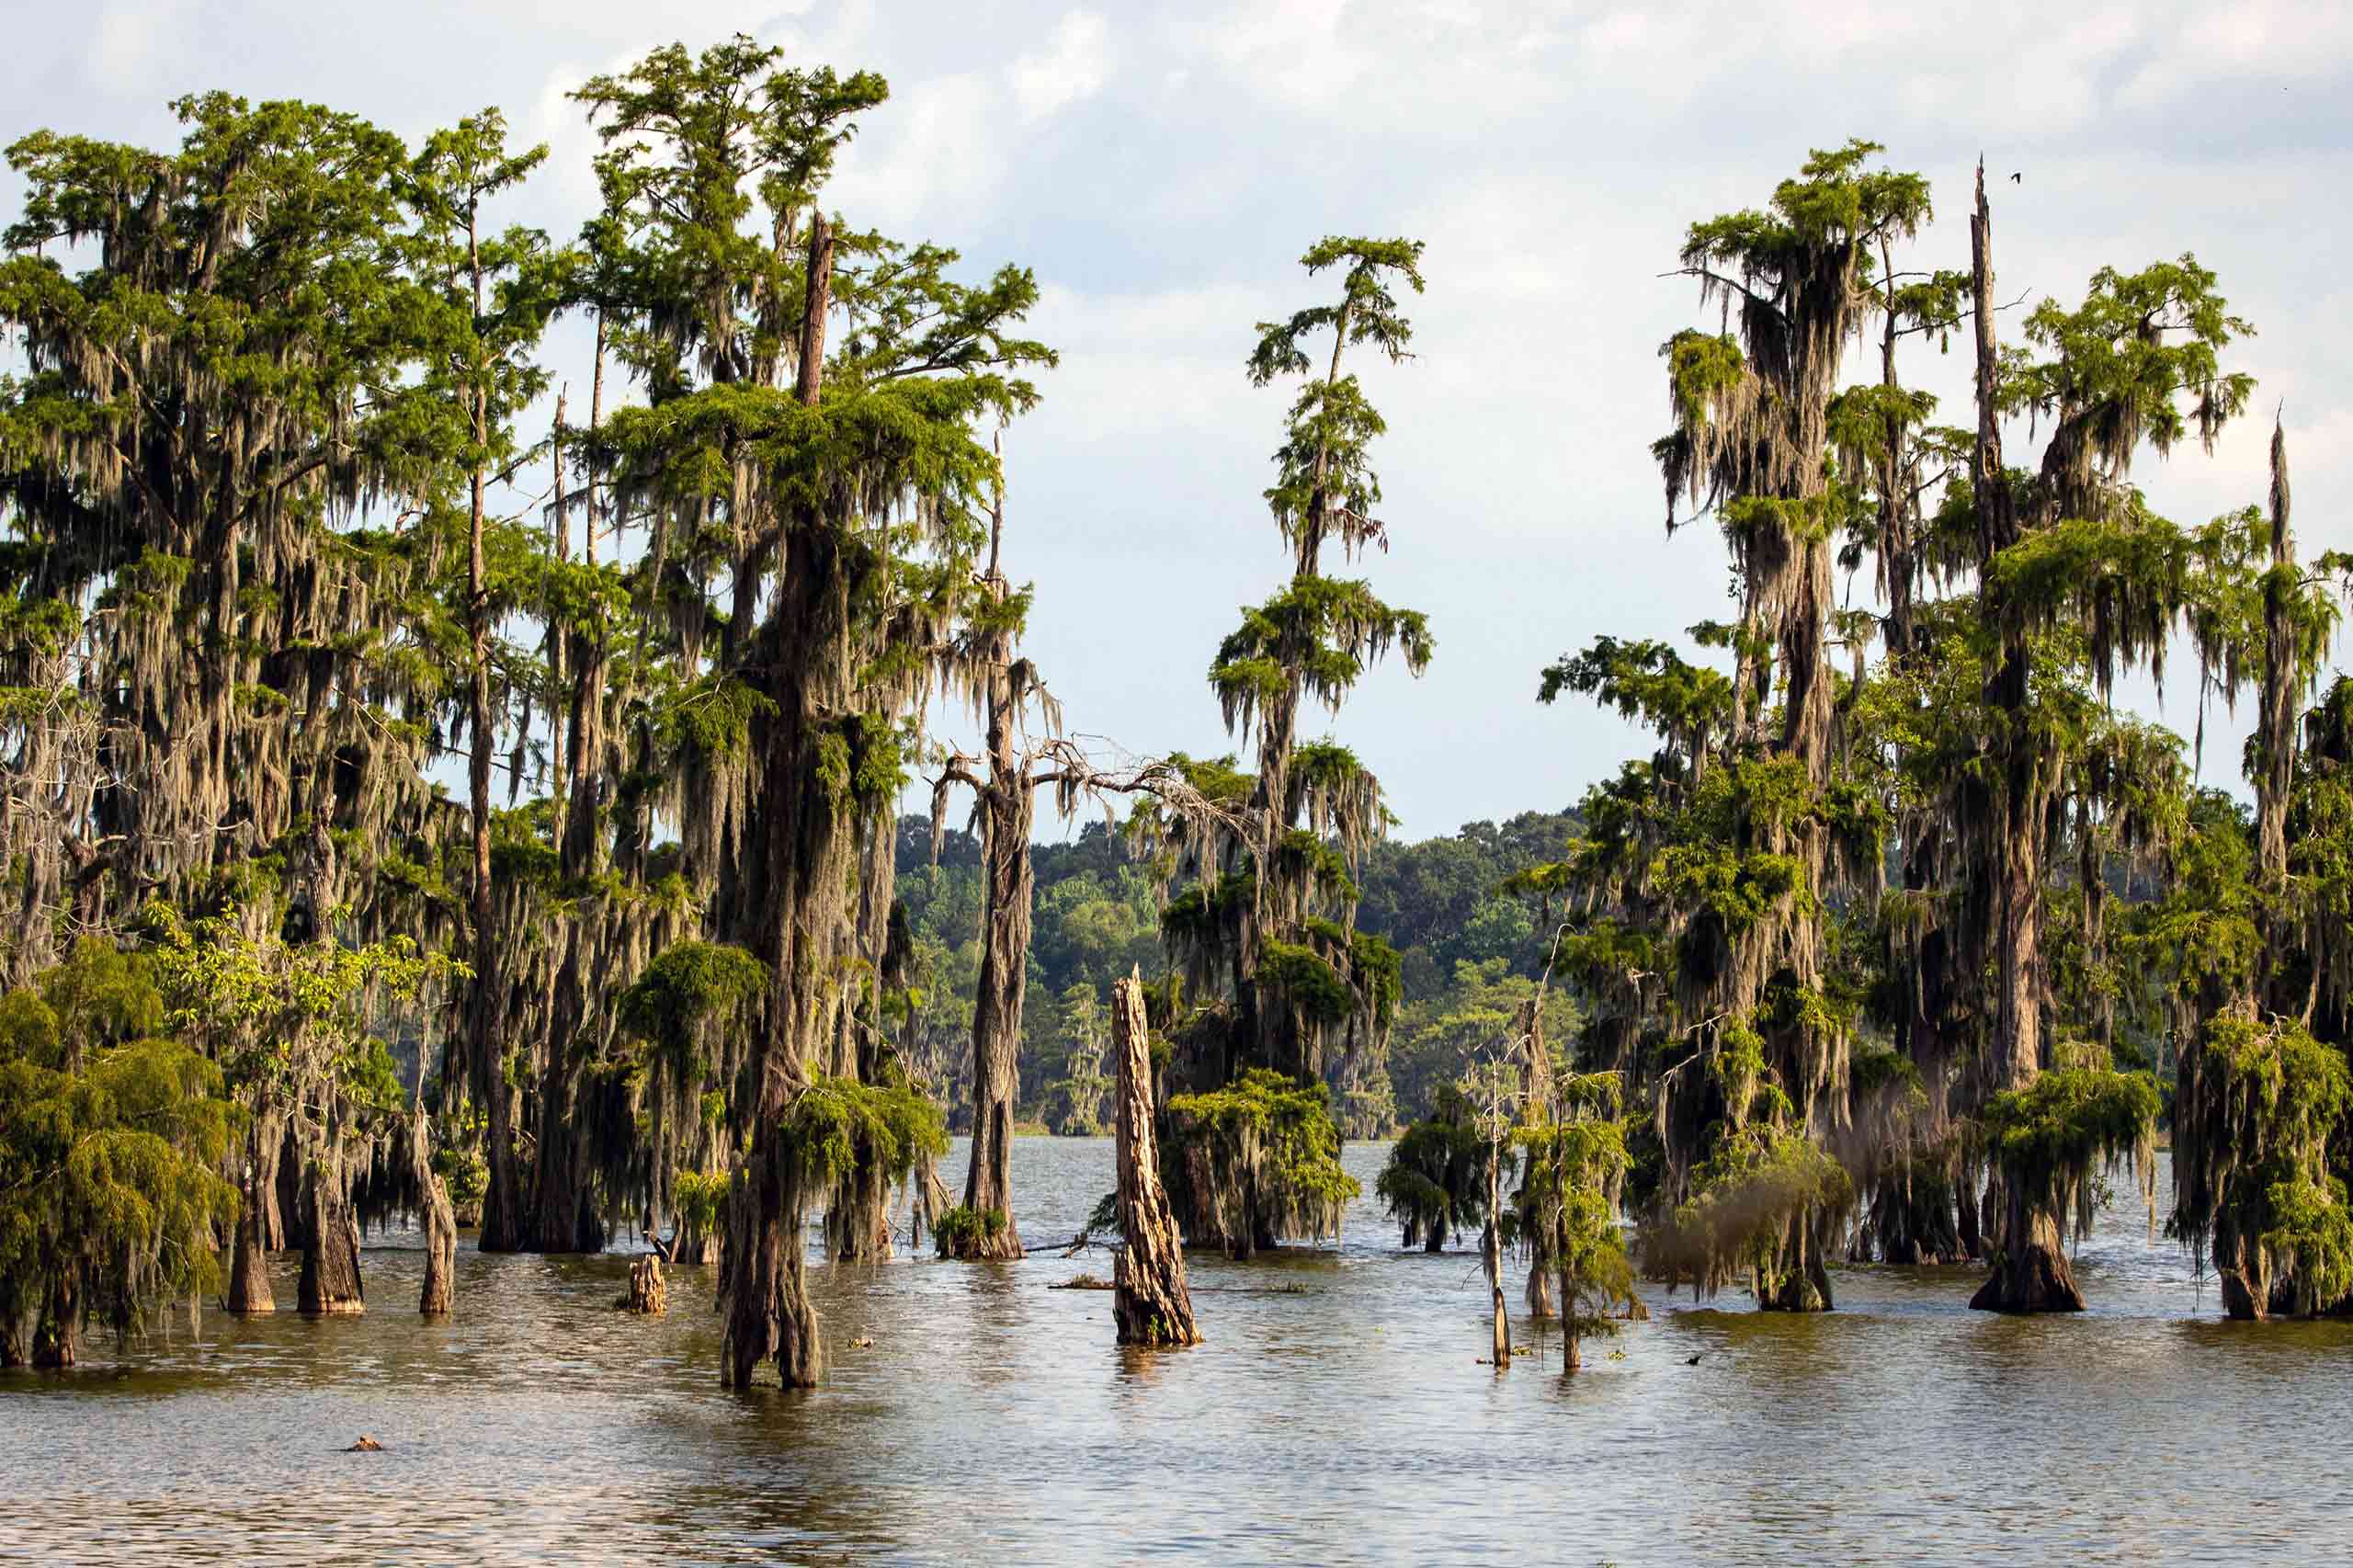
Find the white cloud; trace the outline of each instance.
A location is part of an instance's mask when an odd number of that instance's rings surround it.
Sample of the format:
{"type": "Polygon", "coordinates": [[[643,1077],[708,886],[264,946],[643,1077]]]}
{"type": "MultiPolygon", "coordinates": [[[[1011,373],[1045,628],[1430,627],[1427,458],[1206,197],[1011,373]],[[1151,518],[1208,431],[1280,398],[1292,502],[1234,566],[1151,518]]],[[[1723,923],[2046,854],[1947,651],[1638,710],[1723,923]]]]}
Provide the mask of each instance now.
{"type": "Polygon", "coordinates": [[[97,9],[85,58],[90,81],[112,91],[151,92],[161,86],[175,91],[180,85],[167,81],[184,53],[190,17],[188,0],[114,0],[97,9]]]}
{"type": "Polygon", "coordinates": [[[1009,170],[998,135],[1003,99],[990,79],[978,71],[921,79],[903,88],[895,86],[891,103],[869,119],[841,158],[826,196],[852,225],[947,237],[940,226],[961,217],[994,195],[1009,170]]]}
{"type": "Polygon", "coordinates": [[[1025,121],[1038,121],[1101,91],[1108,75],[1108,29],[1099,15],[1083,8],[1071,10],[1061,18],[1044,50],[1017,57],[1007,71],[1012,91],[1025,121]]]}

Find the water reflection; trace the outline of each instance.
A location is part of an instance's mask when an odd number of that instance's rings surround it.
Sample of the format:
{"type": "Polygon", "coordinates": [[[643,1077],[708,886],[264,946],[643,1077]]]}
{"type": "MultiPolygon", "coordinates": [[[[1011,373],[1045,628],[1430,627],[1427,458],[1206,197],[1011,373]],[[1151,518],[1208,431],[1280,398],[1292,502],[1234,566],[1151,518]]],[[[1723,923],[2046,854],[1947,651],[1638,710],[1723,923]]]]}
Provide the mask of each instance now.
{"type": "MultiPolygon", "coordinates": [[[[204,1318],[138,1355],[125,1373],[0,1380],[0,1463],[16,1506],[0,1517],[0,1555],[91,1562],[481,1561],[1121,1562],[1188,1555],[1225,1561],[1594,1562],[1975,1562],[2028,1555],[2087,1562],[2311,1560],[2337,1538],[2337,1466],[2324,1442],[2353,1389],[2353,1324],[2230,1325],[2141,1211],[2112,1216],[2078,1256],[2094,1311],[2076,1319],[2000,1320],[1967,1312],[1972,1269],[1838,1270],[1836,1314],[1796,1318],[1650,1294],[1653,1320],[1586,1346],[1586,1370],[1562,1378],[1559,1335],[1515,1316],[1522,1363],[1500,1378],[1486,1365],[1485,1290],[1474,1254],[1404,1255],[1368,1201],[1352,1212],[1342,1242],[1242,1265],[1193,1260],[1204,1346],[1157,1354],[1115,1347],[1108,1293],[1050,1289],[1103,1256],[968,1267],[921,1259],[809,1270],[835,1373],[817,1392],[722,1393],[709,1270],[676,1274],[669,1316],[647,1321],[612,1311],[628,1260],[460,1256],[459,1316],[429,1325],[411,1313],[422,1258],[394,1237],[366,1254],[369,1314],[358,1320],[204,1318]],[[386,1442],[380,1455],[339,1451],[362,1430],[386,1442]]],[[[1069,1237],[1110,1180],[1108,1143],[1023,1141],[1015,1151],[1025,1236],[1069,1237]]],[[[1347,1158],[1369,1189],[1383,1151],[1358,1146],[1347,1158]]]]}

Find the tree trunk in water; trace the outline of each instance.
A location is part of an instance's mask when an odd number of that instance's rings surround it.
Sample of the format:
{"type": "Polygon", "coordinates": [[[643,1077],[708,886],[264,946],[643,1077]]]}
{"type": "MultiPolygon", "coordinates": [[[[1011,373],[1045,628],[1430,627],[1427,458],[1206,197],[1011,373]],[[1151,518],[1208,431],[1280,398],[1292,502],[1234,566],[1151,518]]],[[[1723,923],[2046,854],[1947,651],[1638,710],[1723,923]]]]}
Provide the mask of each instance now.
{"type": "Polygon", "coordinates": [[[41,1318],[34,1335],[30,1365],[40,1369],[67,1369],[79,1363],[81,1305],[77,1286],[68,1278],[53,1282],[44,1301],[41,1318]]]}
{"type": "Polygon", "coordinates": [[[1491,1290],[1493,1364],[1498,1371],[1509,1367],[1513,1354],[1506,1295],[1502,1284],[1502,1263],[1499,1223],[1500,1199],[1499,1154],[1496,1143],[1490,1139],[1486,1166],[1488,1219],[1483,1233],[1483,1262],[1491,1290]]]}
{"type": "MultiPolygon", "coordinates": [[[[582,1171],[577,1122],[573,1110],[573,1071],[569,1054],[576,1016],[565,1017],[567,991],[560,979],[557,1006],[559,1028],[551,1031],[550,1059],[542,1078],[535,1178],[537,1218],[529,1240],[533,1249],[544,1253],[595,1253],[603,1250],[608,1236],[582,1171]]],[[[580,937],[575,928],[568,943],[576,949],[580,937]]]]}
{"type": "Polygon", "coordinates": [[[419,1193],[420,1219],[426,1240],[426,1270],[420,1294],[419,1312],[426,1316],[446,1316],[452,1308],[456,1227],[454,1214],[444,1180],[433,1168],[425,1111],[420,1104],[412,1110],[409,1153],[419,1193]]]}
{"type": "MultiPolygon", "coordinates": [[[[722,1378],[730,1386],[747,1389],[759,1364],[773,1358],[784,1387],[812,1387],[823,1377],[823,1348],[804,1283],[808,1194],[785,1130],[786,1118],[807,1080],[813,1031],[822,1026],[825,963],[838,933],[840,894],[854,868],[841,847],[847,830],[821,778],[820,666],[843,635],[831,622],[833,596],[844,578],[839,537],[826,518],[812,515],[787,519],[783,562],[773,616],[773,713],[767,722],[762,806],[767,885],[758,936],[773,970],[767,1015],[751,1065],[757,1089],[745,1181],[731,1193],[729,1237],[722,1257],[722,1297],[727,1313],[722,1378]]],[[[820,211],[812,217],[797,395],[806,406],[818,406],[834,235],[820,211]]]]}
{"type": "Polygon", "coordinates": [[[836,1186],[826,1210],[825,1232],[828,1258],[839,1262],[881,1262],[893,1255],[889,1206],[890,1184],[887,1176],[869,1148],[859,1147],[853,1167],[836,1186]]]}
{"type": "Polygon", "coordinates": [[[262,1233],[262,1218],[257,1205],[249,1200],[242,1210],[237,1222],[226,1301],[227,1311],[240,1314],[274,1312],[274,1294],[268,1272],[268,1256],[262,1233]]]}
{"type": "MultiPolygon", "coordinates": [[[[1017,1259],[1024,1256],[1010,1199],[1010,1153],[1034,892],[1030,850],[1032,787],[1016,744],[1015,725],[1025,693],[1017,688],[1009,631],[999,631],[990,647],[985,739],[990,759],[990,778],[981,790],[986,902],[980,970],[973,1013],[973,1117],[971,1158],[963,1204],[977,1219],[992,1211],[1004,1215],[1002,1227],[971,1226],[953,1240],[952,1256],[968,1259],[1017,1259]]],[[[1010,591],[1003,575],[993,569],[988,590],[1001,602],[1010,591]]]]}
{"type": "Polygon", "coordinates": [[[1531,1262],[1524,1293],[1525,1301],[1531,1316],[1543,1321],[1558,1316],[1557,1306],[1553,1299],[1552,1283],[1547,1261],[1540,1256],[1531,1262]]]}
{"type": "Polygon", "coordinates": [[[1970,1302],[1972,1309],[2020,1313],[2082,1311],[2086,1302],[2073,1278],[2055,1220],[2030,1208],[2015,1190],[2007,1194],[2001,1253],[1995,1257],[1993,1272],[1970,1302]]]}
{"type": "Polygon", "coordinates": [[[305,1234],[298,1296],[299,1310],[305,1314],[358,1314],[365,1311],[360,1269],[358,1232],[339,1186],[325,1168],[313,1160],[304,1176],[302,1217],[305,1234]]]}
{"type": "Polygon", "coordinates": [[[1557,1280],[1560,1301],[1560,1320],[1563,1335],[1563,1375],[1581,1369],[1582,1364],[1577,1321],[1577,1299],[1565,1260],[1566,1253],[1563,1252],[1557,1280]]]}
{"type": "MultiPolygon", "coordinates": [[[[1981,825],[1994,835],[1994,937],[1998,975],[1993,1046],[1997,1086],[2017,1091],[2031,1085],[2040,1073],[2041,860],[2049,763],[2025,721],[2030,699],[2030,653],[2026,627],[1995,590],[1995,557],[2020,539],[2020,525],[2001,458],[1990,215],[1980,165],[1972,228],[1972,276],[1979,426],[1972,468],[1982,574],[1988,584],[1987,608],[2005,638],[1998,666],[1987,684],[1987,703],[2006,717],[1995,809],[1981,825]]],[[[2018,1312],[2081,1310],[2084,1304],[2064,1256],[2055,1217],[2027,1204],[2014,1183],[2005,1182],[1999,1249],[1991,1276],[1971,1301],[1974,1309],[2018,1312]]]]}
{"type": "Polygon", "coordinates": [[[650,1255],[637,1260],[631,1267],[628,1293],[619,1304],[624,1310],[646,1315],[658,1315],[666,1312],[666,1286],[657,1259],[650,1255]]]}
{"type": "Polygon", "coordinates": [[[1190,1346],[1200,1342],[1189,1299],[1180,1238],[1158,1174],[1148,1028],[1141,977],[1132,974],[1115,983],[1112,1006],[1119,1098],[1116,1142],[1120,1216],[1126,1244],[1116,1259],[1114,1312],[1119,1344],[1146,1346],[1190,1346]]]}
{"type": "Polygon", "coordinates": [[[243,1200],[235,1230],[226,1306],[229,1312],[241,1314],[275,1312],[275,1301],[268,1270],[269,1235],[276,1217],[277,1153],[282,1135],[274,1118],[256,1117],[249,1132],[248,1161],[243,1200]]]}

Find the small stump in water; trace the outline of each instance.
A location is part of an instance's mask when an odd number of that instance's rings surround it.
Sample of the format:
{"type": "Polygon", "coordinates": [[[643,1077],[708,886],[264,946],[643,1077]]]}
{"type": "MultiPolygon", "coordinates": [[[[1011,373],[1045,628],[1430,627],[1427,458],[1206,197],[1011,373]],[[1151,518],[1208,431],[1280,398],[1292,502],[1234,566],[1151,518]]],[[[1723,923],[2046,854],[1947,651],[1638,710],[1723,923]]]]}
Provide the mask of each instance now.
{"type": "Polygon", "coordinates": [[[657,1258],[648,1254],[631,1266],[628,1293],[615,1303],[618,1309],[643,1314],[661,1314],[666,1312],[666,1285],[657,1258]]]}

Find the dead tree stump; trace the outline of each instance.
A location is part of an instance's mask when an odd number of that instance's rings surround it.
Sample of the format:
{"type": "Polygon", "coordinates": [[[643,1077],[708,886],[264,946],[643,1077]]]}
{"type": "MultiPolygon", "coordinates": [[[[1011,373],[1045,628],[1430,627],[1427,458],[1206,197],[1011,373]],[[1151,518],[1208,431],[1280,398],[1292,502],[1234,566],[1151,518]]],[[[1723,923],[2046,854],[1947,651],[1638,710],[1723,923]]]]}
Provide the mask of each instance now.
{"type": "Polygon", "coordinates": [[[666,1312],[666,1285],[657,1258],[648,1254],[631,1266],[628,1295],[616,1304],[622,1309],[642,1314],[657,1315],[666,1312]]]}
{"type": "Polygon", "coordinates": [[[1119,1344],[1149,1346],[1188,1346],[1201,1342],[1189,1301],[1179,1234],[1157,1169],[1148,1028],[1141,979],[1133,975],[1116,983],[1113,1002],[1114,1048],[1118,1060],[1117,1157],[1119,1211],[1126,1244],[1116,1260],[1114,1312],[1119,1344]]]}

